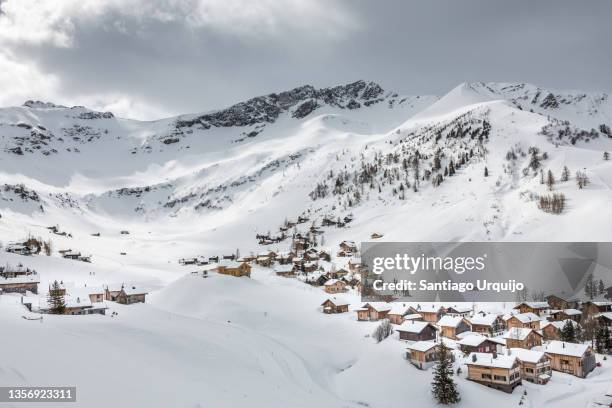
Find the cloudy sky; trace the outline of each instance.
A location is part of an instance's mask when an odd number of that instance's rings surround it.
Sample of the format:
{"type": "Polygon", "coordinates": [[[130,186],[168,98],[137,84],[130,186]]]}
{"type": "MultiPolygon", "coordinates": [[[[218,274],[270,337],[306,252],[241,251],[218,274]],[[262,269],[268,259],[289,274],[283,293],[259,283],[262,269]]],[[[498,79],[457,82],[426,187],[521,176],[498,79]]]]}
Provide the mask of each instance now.
{"type": "Polygon", "coordinates": [[[219,108],[251,96],[289,89],[304,84],[327,86],[363,79],[378,81],[384,87],[408,94],[442,94],[462,81],[528,81],[544,87],[611,91],[612,39],[612,2],[606,0],[583,2],[554,0],[521,1],[471,0],[385,1],[275,0],[0,0],[0,106],[21,104],[27,99],[39,99],[65,104],[80,104],[113,111],[122,116],[145,119],[219,108]]]}

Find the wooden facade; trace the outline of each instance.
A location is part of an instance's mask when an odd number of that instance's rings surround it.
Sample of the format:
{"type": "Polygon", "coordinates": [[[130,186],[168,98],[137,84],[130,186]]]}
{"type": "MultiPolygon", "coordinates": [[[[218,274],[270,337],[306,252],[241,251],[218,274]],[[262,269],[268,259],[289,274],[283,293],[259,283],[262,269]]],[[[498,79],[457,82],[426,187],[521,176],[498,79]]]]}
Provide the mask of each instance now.
{"type": "Polygon", "coordinates": [[[437,336],[438,329],[432,324],[428,322],[418,321],[406,321],[396,329],[398,333],[400,340],[413,341],[428,341],[435,340],[437,336]]]}
{"type": "Polygon", "coordinates": [[[521,378],[519,362],[515,357],[507,356],[494,356],[490,354],[472,353],[468,358],[466,364],[468,368],[468,373],[467,378],[470,380],[504,392],[511,393],[516,387],[522,383],[521,378]]]}
{"type": "Polygon", "coordinates": [[[596,363],[595,356],[591,347],[584,344],[577,344],[558,341],[551,341],[546,347],[544,351],[551,361],[551,366],[552,370],[563,372],[582,378],[586,377],[588,373],[595,369],[596,363]]]}
{"type": "Polygon", "coordinates": [[[542,335],[536,331],[532,329],[524,328],[512,328],[504,336],[506,343],[507,348],[520,348],[529,350],[534,347],[542,345],[542,335]]]}
{"type": "Polygon", "coordinates": [[[349,303],[344,301],[340,301],[333,299],[327,299],[322,304],[322,309],[324,313],[329,314],[345,313],[349,311],[349,303]]]}
{"type": "Polygon", "coordinates": [[[520,313],[524,314],[525,313],[533,313],[539,316],[545,312],[550,309],[550,305],[546,302],[524,302],[517,305],[514,309],[518,309],[520,313]]]}
{"type": "Polygon", "coordinates": [[[523,314],[515,315],[506,320],[506,325],[508,329],[516,327],[521,328],[531,328],[535,330],[540,330],[540,321],[539,316],[529,312],[523,314]]]}
{"type": "Polygon", "coordinates": [[[375,321],[386,318],[391,308],[390,306],[385,304],[371,303],[367,303],[360,308],[356,310],[357,314],[358,321],[375,321]]]}
{"type": "Polygon", "coordinates": [[[347,291],[346,286],[347,286],[345,282],[341,280],[332,279],[325,282],[324,287],[325,292],[330,294],[337,293],[341,293],[347,291]]]}
{"type": "MultiPolygon", "coordinates": [[[[407,347],[406,359],[416,367],[419,369],[424,370],[429,368],[435,364],[440,358],[439,345],[433,342],[427,341],[419,341],[407,347]]],[[[452,353],[448,353],[452,356],[452,353]]]]}
{"type": "Polygon", "coordinates": [[[554,295],[549,295],[546,299],[551,309],[557,310],[568,309],[576,309],[579,307],[580,301],[573,299],[566,299],[560,296],[554,295]]]}
{"type": "Polygon", "coordinates": [[[230,262],[232,263],[218,265],[216,269],[219,274],[229,275],[236,277],[244,277],[242,276],[250,277],[251,270],[251,266],[245,262],[241,263],[237,262],[230,262]]]}

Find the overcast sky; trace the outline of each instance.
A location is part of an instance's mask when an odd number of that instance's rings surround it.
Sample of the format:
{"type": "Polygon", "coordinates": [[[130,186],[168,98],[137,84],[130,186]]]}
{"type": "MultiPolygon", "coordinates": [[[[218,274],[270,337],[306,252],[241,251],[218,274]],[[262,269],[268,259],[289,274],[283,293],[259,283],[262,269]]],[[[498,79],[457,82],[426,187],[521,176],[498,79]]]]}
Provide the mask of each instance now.
{"type": "Polygon", "coordinates": [[[428,0],[403,1],[257,0],[0,0],[0,106],[18,105],[31,98],[72,105],[77,104],[113,111],[122,116],[145,119],[219,108],[255,95],[289,89],[304,84],[327,86],[363,79],[379,82],[384,88],[407,94],[443,94],[462,81],[522,81],[553,88],[611,91],[612,87],[612,2],[606,0],[585,2],[553,0],[514,1],[428,0]]]}

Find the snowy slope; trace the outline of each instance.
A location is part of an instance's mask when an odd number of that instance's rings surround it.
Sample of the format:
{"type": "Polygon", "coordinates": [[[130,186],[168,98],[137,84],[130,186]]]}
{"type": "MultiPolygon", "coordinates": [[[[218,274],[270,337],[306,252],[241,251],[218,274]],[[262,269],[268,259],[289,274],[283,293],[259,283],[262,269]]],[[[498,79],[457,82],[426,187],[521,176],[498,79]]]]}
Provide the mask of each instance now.
{"type": "MultiPolygon", "coordinates": [[[[256,269],[251,280],[215,276],[205,279],[187,275],[189,268],[178,266],[178,258],[254,252],[288,249],[288,240],[264,247],[255,238],[256,233],[276,233],[284,221],[305,213],[320,226],[322,218],[353,218],[344,228],[322,227],[325,245],[334,249],[341,240],[367,241],[373,231],[385,234],[383,240],[605,241],[611,238],[606,220],[612,219],[612,161],[603,160],[603,151],[612,151],[612,140],[601,125],[612,125],[612,112],[607,95],[545,90],[526,84],[462,84],[443,96],[400,96],[363,81],[319,90],[309,87],[255,98],[225,109],[147,122],[118,118],[109,113],[30,102],[26,106],[0,109],[0,241],[5,244],[32,235],[53,241],[53,256],[24,257],[0,252],[0,263],[22,264],[40,271],[42,291],[56,278],[75,288],[132,282],[151,291],[148,304],[131,307],[114,306],[119,316],[45,317],[44,323],[23,320],[18,296],[0,296],[0,326],[12,332],[10,347],[0,350],[0,383],[44,384],[51,375],[47,368],[63,357],[71,366],[58,382],[79,385],[84,406],[101,406],[118,397],[137,405],[187,406],[275,406],[396,406],[412,400],[419,407],[433,404],[428,391],[430,376],[417,371],[403,360],[404,344],[394,339],[377,345],[368,336],[375,326],[357,323],[351,316],[324,316],[317,308],[324,299],[322,292],[297,281],[273,277],[268,270],[256,269]],[[538,208],[538,196],[563,192],[567,204],[562,214],[547,213],[538,208]],[[56,250],[70,248],[92,255],[92,264],[61,259],[56,250]],[[136,370],[149,371],[152,382],[135,382],[133,393],[124,388],[136,370]],[[540,181],[540,172],[551,170],[557,180],[551,193],[540,181]],[[575,172],[585,170],[591,182],[583,189],[577,189],[575,172]],[[101,381],[122,392],[118,396],[105,394],[95,386],[101,381]],[[18,346],[34,351],[30,359],[5,351],[18,346]],[[53,224],[71,235],[54,235],[45,228],[53,224]],[[38,346],[44,337],[57,353],[38,346]],[[564,166],[570,170],[569,181],[560,181],[564,166]],[[535,150],[540,167],[530,168],[535,150]],[[118,364],[125,364],[126,371],[117,375],[118,364]],[[380,387],[363,387],[366,380],[380,387]],[[237,371],[243,381],[235,385],[237,371]]],[[[527,384],[532,406],[574,406],[600,392],[611,379],[610,366],[584,384],[559,374],[544,392],[527,384]]],[[[506,396],[460,379],[464,407],[473,406],[485,399],[500,407],[518,405],[519,395],[506,396]]],[[[354,308],[358,304],[356,294],[348,294],[354,308]]]]}

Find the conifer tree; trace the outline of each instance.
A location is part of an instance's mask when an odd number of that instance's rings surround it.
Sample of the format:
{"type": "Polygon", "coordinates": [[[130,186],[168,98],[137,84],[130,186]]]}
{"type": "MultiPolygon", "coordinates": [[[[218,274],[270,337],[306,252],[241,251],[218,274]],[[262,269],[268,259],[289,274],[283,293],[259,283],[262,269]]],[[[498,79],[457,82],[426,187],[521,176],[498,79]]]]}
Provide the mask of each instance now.
{"type": "Polygon", "coordinates": [[[547,174],[547,178],[546,183],[549,190],[552,191],[555,181],[554,176],[551,170],[548,170],[547,174]]]}
{"type": "Polygon", "coordinates": [[[562,341],[574,343],[576,342],[576,335],[574,326],[572,323],[572,321],[568,320],[563,327],[561,331],[560,337],[562,341]]]}
{"type": "Polygon", "coordinates": [[[456,403],[460,401],[460,397],[456,387],[456,385],[452,377],[453,373],[450,351],[443,341],[440,344],[439,359],[434,371],[434,378],[432,384],[432,394],[438,403],[445,405],[456,403]]]}
{"type": "Polygon", "coordinates": [[[48,300],[49,308],[49,313],[54,314],[64,314],[65,310],[65,302],[63,293],[60,285],[56,279],[49,290],[48,300]]]}
{"type": "Polygon", "coordinates": [[[484,169],[484,177],[488,177],[489,175],[488,169],[486,166],[484,169]]]}
{"type": "Polygon", "coordinates": [[[569,180],[570,174],[569,168],[566,166],[564,166],[562,173],[561,180],[564,181],[564,182],[569,180]]]}

